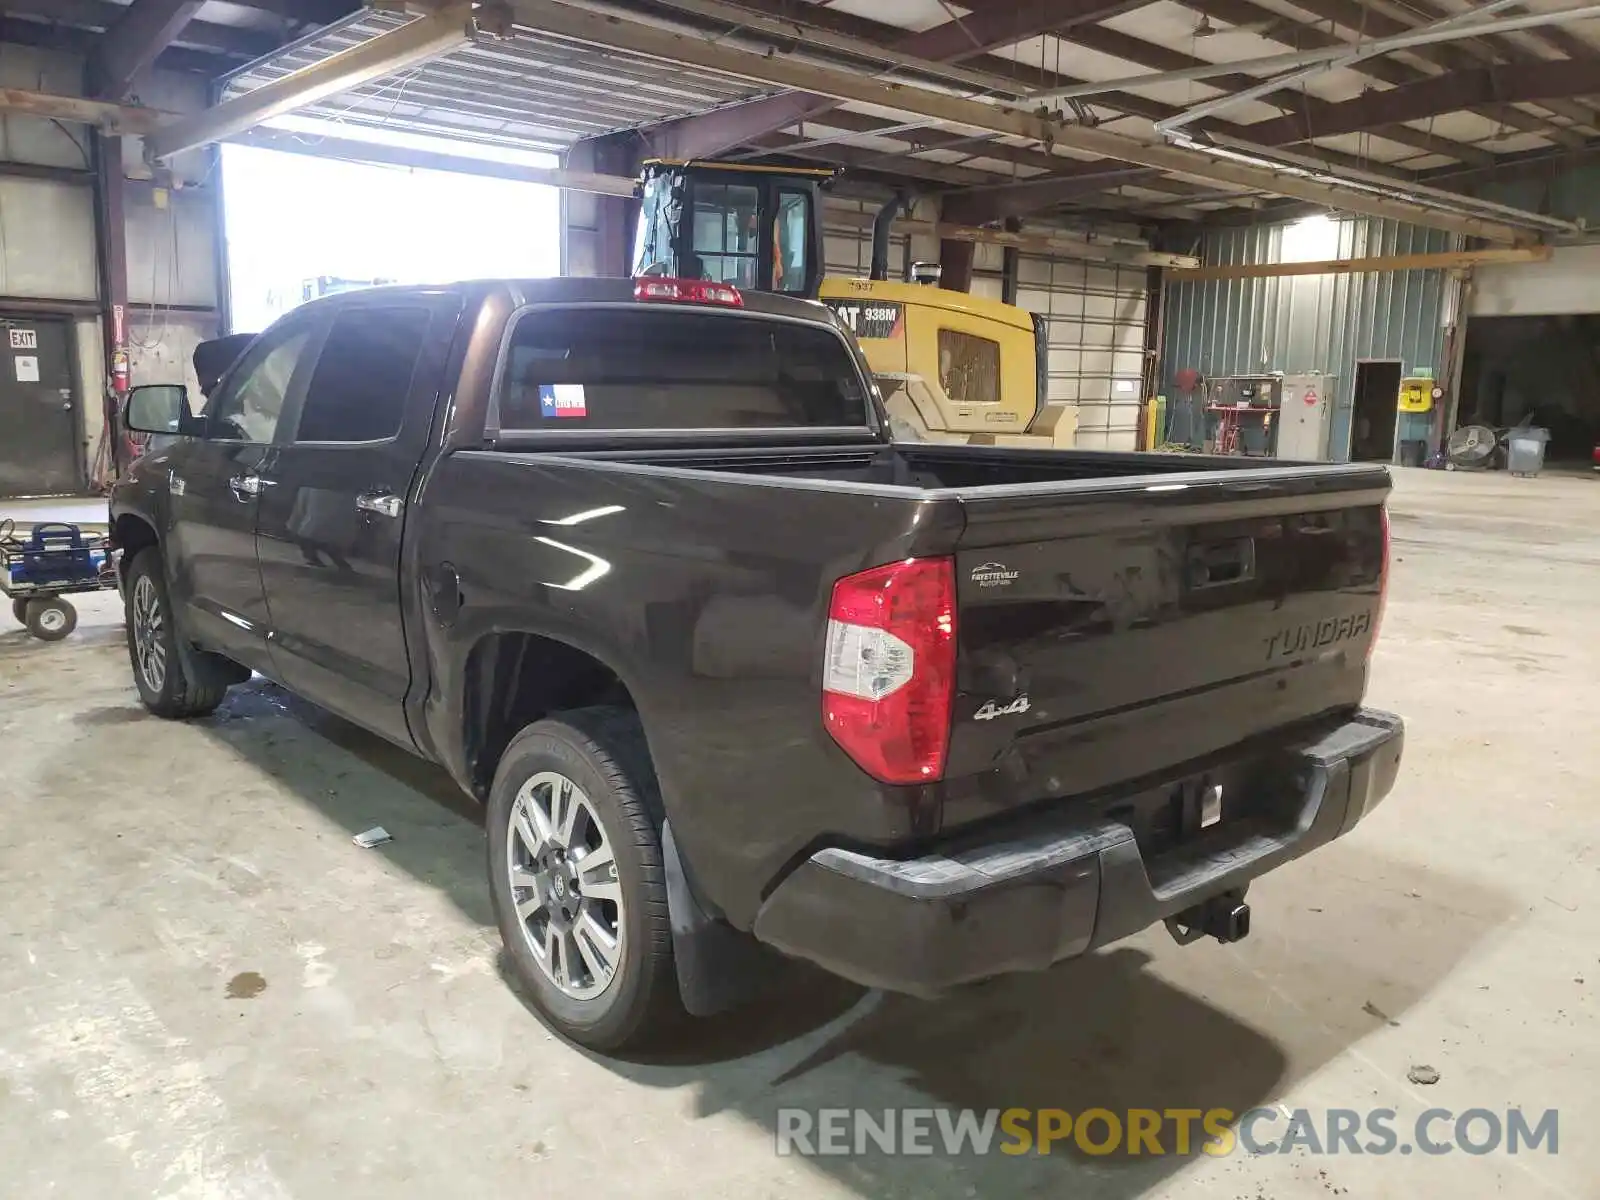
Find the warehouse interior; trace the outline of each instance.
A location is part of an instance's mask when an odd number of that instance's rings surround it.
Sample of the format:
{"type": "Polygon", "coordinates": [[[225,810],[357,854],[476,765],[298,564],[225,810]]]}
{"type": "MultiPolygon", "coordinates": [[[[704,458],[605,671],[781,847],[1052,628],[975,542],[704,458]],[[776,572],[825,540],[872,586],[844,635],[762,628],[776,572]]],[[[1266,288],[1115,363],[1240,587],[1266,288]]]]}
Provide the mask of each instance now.
{"type": "Polygon", "coordinates": [[[1591,607],[1600,553],[1600,5],[1551,0],[3,0],[0,35],[0,536],[67,521],[97,541],[109,531],[106,497],[151,444],[128,423],[133,388],[181,384],[196,414],[209,391],[195,349],[355,288],[485,278],[645,275],[655,163],[728,169],[728,216],[685,234],[712,271],[802,267],[876,372],[892,437],[997,448],[1228,457],[1390,467],[1387,592],[1365,702],[1405,717],[1408,749],[1393,796],[1348,836],[1260,881],[1250,940],[1180,948],[1160,925],[1043,974],[1011,975],[925,1002],[805,972],[779,999],[686,1027],[679,1044],[635,1060],[591,1052],[554,1033],[513,985],[483,882],[484,813],[447,775],[256,674],[204,719],[172,723],[147,714],[128,672],[132,633],[110,564],[64,626],[0,618],[1,876],[0,1150],[17,1196],[438,1196],[602,1187],[650,1196],[914,1197],[1031,1196],[1589,1195],[1600,1157],[1582,1138],[1600,1066],[1590,905],[1600,903],[1591,607]],[[1559,1111],[1561,1152],[1258,1153],[1095,1151],[1067,1138],[1054,1155],[790,1154],[778,1149],[786,1111],[880,1109],[1313,1111],[1559,1111]],[[1028,365],[1001,375],[1001,340],[944,330],[924,372],[876,358],[921,294],[1013,329],[1028,365]],[[815,201],[821,240],[791,263],[735,196],[759,171],[815,201]],[[889,298],[884,319],[845,308],[851,290],[889,298]],[[351,838],[381,824],[393,840],[365,849],[351,838]]]}

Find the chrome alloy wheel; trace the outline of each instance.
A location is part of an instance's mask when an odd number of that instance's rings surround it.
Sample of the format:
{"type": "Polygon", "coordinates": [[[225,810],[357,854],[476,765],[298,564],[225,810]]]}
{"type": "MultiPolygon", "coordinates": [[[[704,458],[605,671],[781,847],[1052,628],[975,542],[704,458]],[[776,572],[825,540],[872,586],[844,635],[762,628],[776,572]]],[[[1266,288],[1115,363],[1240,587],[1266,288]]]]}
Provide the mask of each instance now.
{"type": "Polygon", "coordinates": [[[577,1000],[590,1000],[602,994],[614,979],[622,961],[624,908],[616,863],[608,834],[589,798],[573,781],[558,772],[537,772],[521,786],[512,807],[507,842],[507,866],[518,923],[540,969],[566,995],[577,1000]]]}
{"type": "Polygon", "coordinates": [[[162,693],[166,678],[166,650],[162,638],[163,620],[159,600],[154,583],[148,575],[140,575],[134,586],[132,601],[132,630],[136,662],[146,685],[154,693],[162,693]]]}

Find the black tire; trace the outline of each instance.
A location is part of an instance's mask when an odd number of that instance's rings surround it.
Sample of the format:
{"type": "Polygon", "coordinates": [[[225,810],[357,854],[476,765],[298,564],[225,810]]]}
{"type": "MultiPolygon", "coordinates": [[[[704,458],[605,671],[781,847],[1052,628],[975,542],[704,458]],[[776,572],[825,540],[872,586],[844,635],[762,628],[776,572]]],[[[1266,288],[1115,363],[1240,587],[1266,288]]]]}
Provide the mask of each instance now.
{"type": "Polygon", "coordinates": [[[490,896],[515,981],[554,1028],[575,1042],[598,1051],[613,1052],[646,1046],[684,1019],[676,978],[660,839],[661,811],[659,792],[638,715],[626,709],[598,707],[562,712],[525,728],[509,744],[499,764],[487,808],[490,896]],[[520,788],[537,773],[554,771],[566,776],[584,792],[611,845],[623,902],[619,963],[606,989],[591,999],[576,999],[564,993],[540,966],[516,907],[507,863],[513,808],[520,788]]]}
{"type": "Polygon", "coordinates": [[[29,631],[35,638],[45,641],[59,641],[70,635],[77,625],[77,614],[75,608],[67,601],[58,597],[41,599],[31,599],[26,602],[23,619],[29,631]]]}
{"type": "Polygon", "coordinates": [[[26,625],[26,610],[28,601],[23,598],[15,598],[11,600],[11,610],[16,621],[20,624],[26,625]]]}
{"type": "Polygon", "coordinates": [[[126,637],[133,677],[142,702],[151,713],[168,719],[185,719],[208,715],[219,706],[229,686],[220,672],[211,668],[208,655],[180,646],[175,630],[159,550],[149,547],[138,554],[125,572],[126,637]],[[164,669],[156,680],[141,662],[135,612],[136,599],[141,593],[141,580],[148,580],[161,622],[155,635],[163,651],[164,669]]]}

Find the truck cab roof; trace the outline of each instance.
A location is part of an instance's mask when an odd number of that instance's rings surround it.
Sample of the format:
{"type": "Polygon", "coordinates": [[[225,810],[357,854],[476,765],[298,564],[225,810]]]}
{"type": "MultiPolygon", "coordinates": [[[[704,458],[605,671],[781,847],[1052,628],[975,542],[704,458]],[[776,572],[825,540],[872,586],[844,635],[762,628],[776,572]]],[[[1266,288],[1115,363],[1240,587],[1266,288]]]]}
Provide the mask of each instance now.
{"type": "MultiPolygon", "coordinates": [[[[439,285],[386,285],[319,298],[299,307],[308,311],[316,306],[377,303],[386,305],[402,297],[456,293],[480,301],[496,294],[509,298],[514,307],[537,304],[635,303],[636,279],[629,277],[557,277],[549,278],[468,280],[439,285]]],[[[740,290],[740,307],[751,313],[828,326],[837,325],[829,309],[819,301],[775,293],[740,290]]],[[[662,303],[658,301],[636,301],[640,303],[662,303]]]]}

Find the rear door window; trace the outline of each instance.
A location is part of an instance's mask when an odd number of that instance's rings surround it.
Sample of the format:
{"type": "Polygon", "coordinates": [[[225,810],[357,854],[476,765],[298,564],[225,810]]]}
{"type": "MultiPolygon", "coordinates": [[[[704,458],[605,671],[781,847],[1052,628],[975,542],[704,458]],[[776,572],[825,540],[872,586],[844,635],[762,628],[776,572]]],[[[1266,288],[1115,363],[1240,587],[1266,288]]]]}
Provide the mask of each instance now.
{"type": "Polygon", "coordinates": [[[647,307],[604,306],[525,314],[514,329],[498,399],[500,431],[581,429],[598,430],[692,430],[867,426],[867,401],[855,362],[840,335],[832,329],[758,317],[647,307]]]}

